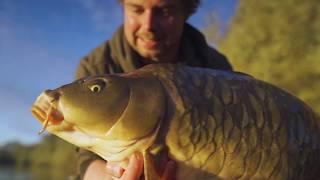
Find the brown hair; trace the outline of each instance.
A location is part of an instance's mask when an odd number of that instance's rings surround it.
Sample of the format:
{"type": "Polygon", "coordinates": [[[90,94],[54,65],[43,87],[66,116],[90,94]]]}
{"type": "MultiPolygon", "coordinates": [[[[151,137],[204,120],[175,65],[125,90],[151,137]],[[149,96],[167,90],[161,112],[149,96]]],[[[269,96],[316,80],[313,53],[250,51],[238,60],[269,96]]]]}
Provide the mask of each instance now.
{"type": "MultiPolygon", "coordinates": [[[[191,16],[191,15],[195,13],[201,2],[201,0],[180,0],[182,3],[184,7],[183,6],[185,13],[185,14],[187,18],[191,16]]],[[[120,4],[123,4],[123,1],[125,0],[118,0],[120,4]]]]}

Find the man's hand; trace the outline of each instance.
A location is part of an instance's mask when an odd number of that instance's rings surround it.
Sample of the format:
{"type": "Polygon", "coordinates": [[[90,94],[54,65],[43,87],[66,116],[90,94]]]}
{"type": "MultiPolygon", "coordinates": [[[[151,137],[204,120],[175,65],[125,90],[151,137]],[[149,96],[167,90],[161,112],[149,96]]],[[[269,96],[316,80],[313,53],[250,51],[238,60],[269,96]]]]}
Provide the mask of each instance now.
{"type": "Polygon", "coordinates": [[[129,160],[129,163],[127,167],[122,175],[119,179],[120,180],[139,180],[141,175],[142,175],[143,171],[143,158],[141,154],[139,153],[135,153],[137,154],[132,155],[129,160]]]}
{"type": "Polygon", "coordinates": [[[141,154],[136,153],[130,157],[128,166],[125,170],[115,163],[106,163],[105,161],[101,160],[96,160],[91,163],[86,171],[85,175],[84,176],[84,180],[117,180],[115,179],[122,180],[138,180],[142,174],[143,170],[143,159],[141,154]]]}
{"type": "MultiPolygon", "coordinates": [[[[117,163],[106,163],[105,161],[101,160],[96,160],[91,163],[88,168],[85,174],[84,179],[85,180],[133,180],[139,180],[141,176],[143,173],[143,157],[141,153],[135,153],[130,157],[128,165],[126,169],[121,168],[117,163]]],[[[175,163],[172,161],[168,161],[165,165],[165,167],[163,173],[161,177],[161,180],[174,180],[175,178],[175,163]]]]}

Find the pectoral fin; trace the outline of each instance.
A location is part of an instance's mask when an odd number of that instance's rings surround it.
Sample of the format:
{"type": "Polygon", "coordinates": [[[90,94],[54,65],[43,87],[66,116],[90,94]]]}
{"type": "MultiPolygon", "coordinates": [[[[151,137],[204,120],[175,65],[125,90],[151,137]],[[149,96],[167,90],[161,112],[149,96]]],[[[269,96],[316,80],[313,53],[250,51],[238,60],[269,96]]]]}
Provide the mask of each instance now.
{"type": "Polygon", "coordinates": [[[159,155],[161,154],[155,155],[154,155],[147,151],[145,151],[143,152],[144,162],[144,179],[147,180],[169,180],[176,179],[176,166],[175,162],[168,159],[166,155],[166,157],[159,155]]]}
{"type": "Polygon", "coordinates": [[[148,151],[144,151],[143,153],[144,161],[144,172],[145,180],[161,180],[161,177],[159,175],[157,170],[155,166],[155,162],[152,153],[151,155],[148,151]]]}

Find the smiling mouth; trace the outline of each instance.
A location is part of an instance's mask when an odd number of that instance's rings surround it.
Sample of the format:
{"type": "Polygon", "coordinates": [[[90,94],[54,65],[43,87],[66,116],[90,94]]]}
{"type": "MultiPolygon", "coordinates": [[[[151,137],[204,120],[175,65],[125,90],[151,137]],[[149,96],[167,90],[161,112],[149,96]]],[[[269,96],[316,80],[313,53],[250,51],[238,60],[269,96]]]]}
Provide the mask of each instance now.
{"type": "Polygon", "coordinates": [[[145,32],[143,33],[139,33],[137,36],[138,38],[141,42],[144,47],[149,48],[156,48],[161,43],[161,39],[163,39],[159,37],[161,36],[158,36],[154,33],[149,32],[145,32]]]}
{"type": "Polygon", "coordinates": [[[145,48],[149,49],[153,49],[158,48],[161,42],[160,40],[152,39],[139,38],[140,41],[142,46],[145,48]]]}

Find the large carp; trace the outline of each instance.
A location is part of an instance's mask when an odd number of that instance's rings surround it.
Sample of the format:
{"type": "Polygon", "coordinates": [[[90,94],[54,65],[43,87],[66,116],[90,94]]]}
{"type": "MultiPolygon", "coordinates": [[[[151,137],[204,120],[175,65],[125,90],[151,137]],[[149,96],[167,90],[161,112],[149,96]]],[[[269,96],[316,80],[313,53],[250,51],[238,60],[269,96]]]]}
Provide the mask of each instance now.
{"type": "Polygon", "coordinates": [[[144,174],[146,179],[153,180],[158,178],[157,172],[160,160],[166,156],[175,161],[177,166],[176,178],[182,180],[198,179],[320,179],[320,142],[319,119],[313,111],[303,102],[286,92],[276,87],[247,75],[239,73],[199,68],[192,68],[181,65],[160,64],[149,65],[130,73],[89,77],[81,79],[53,90],[46,90],[37,99],[32,108],[32,112],[43,125],[46,130],[77,146],[90,150],[108,161],[124,162],[123,167],[131,154],[138,151],[144,155],[144,174]]]}

